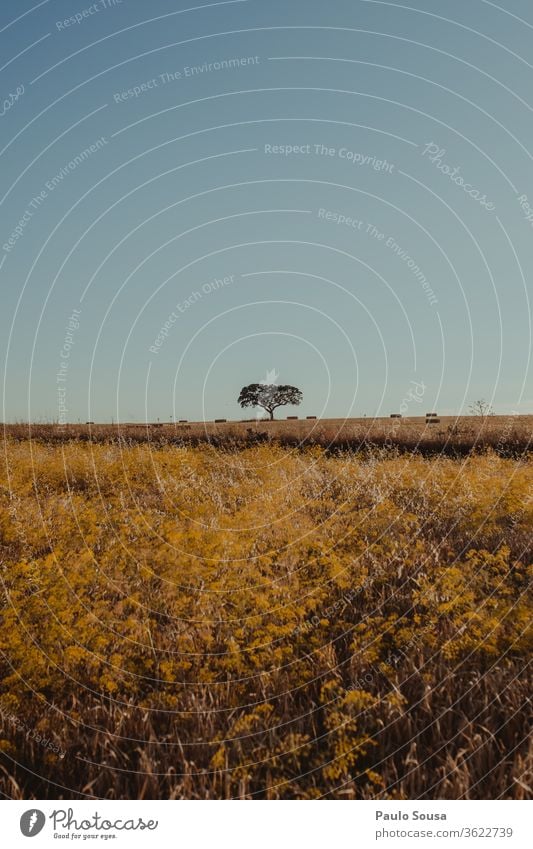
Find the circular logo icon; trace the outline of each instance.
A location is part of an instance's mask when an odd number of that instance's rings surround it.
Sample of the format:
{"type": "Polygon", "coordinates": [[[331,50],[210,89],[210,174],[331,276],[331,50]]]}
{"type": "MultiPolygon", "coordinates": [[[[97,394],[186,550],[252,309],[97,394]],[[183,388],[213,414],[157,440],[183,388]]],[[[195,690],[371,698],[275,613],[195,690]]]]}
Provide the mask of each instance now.
{"type": "Polygon", "coordinates": [[[37,809],[30,809],[22,814],[20,821],[20,828],[23,835],[27,837],[33,837],[40,833],[45,824],[46,818],[44,813],[37,809]]]}

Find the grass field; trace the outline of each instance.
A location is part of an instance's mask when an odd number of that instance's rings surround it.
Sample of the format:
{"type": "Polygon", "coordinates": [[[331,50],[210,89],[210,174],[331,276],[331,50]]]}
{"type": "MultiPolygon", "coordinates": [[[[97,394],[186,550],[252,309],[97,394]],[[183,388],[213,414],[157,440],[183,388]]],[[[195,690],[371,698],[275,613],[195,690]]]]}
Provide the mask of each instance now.
{"type": "Polygon", "coordinates": [[[436,421],[429,421],[424,417],[277,420],[273,421],[252,419],[244,421],[161,423],[140,424],[126,423],[110,425],[95,424],[77,425],[21,424],[4,426],[4,434],[14,439],[30,439],[48,442],[64,442],[72,440],[119,442],[127,444],[141,443],[194,445],[208,442],[217,447],[239,447],[266,442],[292,447],[317,445],[332,450],[356,450],[368,448],[397,446],[401,450],[459,455],[489,448],[504,456],[517,456],[531,449],[533,442],[533,415],[511,415],[507,416],[492,416],[436,417],[436,421]]]}
{"type": "MultiPolygon", "coordinates": [[[[0,791],[12,798],[76,798],[83,795],[110,798],[531,798],[533,782],[530,651],[533,502],[533,466],[529,455],[503,457],[494,450],[461,458],[417,455],[377,449],[333,454],[318,445],[293,451],[276,443],[222,447],[172,444],[174,428],[151,428],[167,435],[116,443],[116,429],[100,428],[98,440],[86,441],[87,428],[56,443],[50,429],[31,428],[35,441],[27,441],[19,425],[2,443],[0,555],[2,581],[0,711],[0,791]]],[[[515,427],[492,433],[492,441],[508,447],[518,432],[515,427]]],[[[273,423],[278,433],[314,423],[273,423]]]]}

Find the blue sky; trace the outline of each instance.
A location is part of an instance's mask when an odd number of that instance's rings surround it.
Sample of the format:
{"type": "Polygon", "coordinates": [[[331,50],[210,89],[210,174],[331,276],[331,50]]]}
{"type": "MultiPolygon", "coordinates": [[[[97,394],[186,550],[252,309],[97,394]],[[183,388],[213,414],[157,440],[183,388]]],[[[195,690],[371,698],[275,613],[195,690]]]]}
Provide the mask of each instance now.
{"type": "Polygon", "coordinates": [[[3,419],[127,420],[240,418],[236,399],[242,386],[276,372],[279,382],[299,385],[305,396],[299,415],[386,415],[398,409],[414,384],[423,387],[421,402],[409,401],[407,414],[461,412],[476,398],[489,398],[497,412],[533,412],[530,358],[533,190],[532,8],[526,0],[416,3],[298,0],[248,0],[222,3],[106,1],[29,3],[7,0],[0,9],[2,99],[1,134],[0,262],[3,419]]]}

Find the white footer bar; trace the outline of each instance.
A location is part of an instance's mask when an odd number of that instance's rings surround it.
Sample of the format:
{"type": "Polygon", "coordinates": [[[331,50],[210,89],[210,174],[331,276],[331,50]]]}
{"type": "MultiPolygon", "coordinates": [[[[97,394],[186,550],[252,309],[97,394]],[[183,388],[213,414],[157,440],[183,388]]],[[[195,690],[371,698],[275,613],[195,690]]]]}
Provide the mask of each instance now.
{"type": "Polygon", "coordinates": [[[368,847],[407,847],[414,849],[429,847],[507,847],[511,849],[529,849],[533,848],[532,801],[426,801],[392,802],[319,800],[313,801],[247,801],[239,802],[205,801],[83,801],[38,801],[31,803],[7,800],[3,807],[1,843],[6,847],[31,846],[42,847],[78,844],[88,846],[144,847],[202,849],[254,849],[364,849],[368,847]]]}

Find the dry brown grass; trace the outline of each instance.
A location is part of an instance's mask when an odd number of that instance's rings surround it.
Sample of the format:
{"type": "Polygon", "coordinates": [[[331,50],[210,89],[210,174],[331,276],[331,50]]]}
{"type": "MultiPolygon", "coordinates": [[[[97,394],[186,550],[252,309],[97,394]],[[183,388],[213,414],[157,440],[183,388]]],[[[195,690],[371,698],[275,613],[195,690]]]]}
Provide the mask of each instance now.
{"type": "Polygon", "coordinates": [[[114,429],[100,429],[96,443],[72,440],[57,445],[42,428],[32,444],[13,433],[2,446],[5,462],[0,481],[0,554],[2,578],[0,792],[12,798],[74,798],[85,795],[107,798],[530,798],[532,782],[530,650],[533,500],[531,459],[499,457],[495,452],[458,459],[372,452],[333,455],[317,446],[293,452],[274,443],[233,450],[156,444],[117,444],[114,429]],[[66,751],[62,759],[50,745],[66,751]]]}
{"type": "Polygon", "coordinates": [[[72,425],[26,424],[4,425],[4,435],[14,439],[30,439],[52,443],[61,443],[73,440],[97,442],[120,442],[124,444],[135,444],[150,442],[154,444],[199,445],[207,442],[216,447],[239,447],[266,442],[292,447],[317,445],[326,449],[355,451],[383,447],[428,454],[442,453],[457,456],[490,448],[503,456],[517,456],[531,449],[533,442],[533,415],[490,416],[441,417],[436,424],[426,423],[426,418],[408,418],[285,420],[251,420],[225,423],[205,422],[146,424],[115,424],[72,425]]]}

